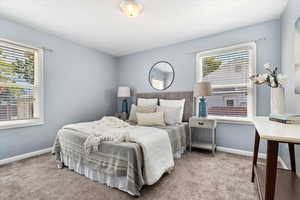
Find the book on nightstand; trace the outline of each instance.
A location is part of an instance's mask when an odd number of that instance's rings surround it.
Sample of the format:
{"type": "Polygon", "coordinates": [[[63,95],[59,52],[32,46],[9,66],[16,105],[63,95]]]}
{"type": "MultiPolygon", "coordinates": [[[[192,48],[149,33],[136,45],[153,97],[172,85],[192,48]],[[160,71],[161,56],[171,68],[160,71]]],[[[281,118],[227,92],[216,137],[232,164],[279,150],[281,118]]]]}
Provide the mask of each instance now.
{"type": "Polygon", "coordinates": [[[272,114],[269,116],[269,120],[278,122],[286,124],[300,124],[300,115],[298,114],[272,114]]]}

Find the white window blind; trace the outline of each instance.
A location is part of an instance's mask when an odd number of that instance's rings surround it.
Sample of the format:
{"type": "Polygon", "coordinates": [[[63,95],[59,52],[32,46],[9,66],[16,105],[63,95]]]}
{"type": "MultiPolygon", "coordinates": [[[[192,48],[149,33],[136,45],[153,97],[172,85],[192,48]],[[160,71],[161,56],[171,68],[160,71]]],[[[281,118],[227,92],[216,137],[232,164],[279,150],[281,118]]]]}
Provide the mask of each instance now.
{"type": "Polygon", "coordinates": [[[41,51],[37,49],[32,48],[6,41],[0,41],[0,127],[2,122],[12,122],[20,120],[24,120],[41,119],[41,100],[40,96],[41,84],[41,51]]]}
{"type": "Polygon", "coordinates": [[[197,81],[207,81],[211,83],[213,89],[212,92],[212,96],[207,97],[208,113],[209,115],[233,118],[251,118],[253,115],[253,88],[249,79],[250,75],[254,69],[255,61],[255,45],[251,45],[247,44],[200,53],[197,56],[197,61],[198,65],[197,76],[197,81]]]}

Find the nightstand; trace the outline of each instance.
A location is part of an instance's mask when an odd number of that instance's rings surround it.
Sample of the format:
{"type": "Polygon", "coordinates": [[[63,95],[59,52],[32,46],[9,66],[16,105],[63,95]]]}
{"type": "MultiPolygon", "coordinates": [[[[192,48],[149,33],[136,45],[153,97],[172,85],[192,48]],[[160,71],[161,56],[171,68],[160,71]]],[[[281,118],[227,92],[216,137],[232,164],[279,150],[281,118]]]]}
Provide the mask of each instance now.
{"type": "MultiPolygon", "coordinates": [[[[211,150],[213,155],[214,155],[216,147],[216,124],[217,124],[215,119],[208,118],[192,117],[189,119],[190,137],[190,145],[189,147],[191,152],[192,147],[204,149],[209,150],[211,150]],[[193,142],[192,139],[192,129],[194,128],[198,128],[211,129],[210,134],[211,132],[211,143],[205,142],[193,142]]],[[[198,132],[194,134],[201,134],[201,132],[198,132]]]]}

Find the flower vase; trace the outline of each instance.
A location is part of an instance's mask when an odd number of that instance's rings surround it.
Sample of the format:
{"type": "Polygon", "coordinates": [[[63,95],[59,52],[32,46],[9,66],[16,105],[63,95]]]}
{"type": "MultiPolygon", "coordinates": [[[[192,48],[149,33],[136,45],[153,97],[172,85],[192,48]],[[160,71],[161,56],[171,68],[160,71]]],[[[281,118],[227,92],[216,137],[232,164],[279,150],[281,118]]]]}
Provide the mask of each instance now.
{"type": "Polygon", "coordinates": [[[271,114],[283,114],[284,112],[284,88],[280,87],[276,87],[278,88],[271,88],[271,114]]]}

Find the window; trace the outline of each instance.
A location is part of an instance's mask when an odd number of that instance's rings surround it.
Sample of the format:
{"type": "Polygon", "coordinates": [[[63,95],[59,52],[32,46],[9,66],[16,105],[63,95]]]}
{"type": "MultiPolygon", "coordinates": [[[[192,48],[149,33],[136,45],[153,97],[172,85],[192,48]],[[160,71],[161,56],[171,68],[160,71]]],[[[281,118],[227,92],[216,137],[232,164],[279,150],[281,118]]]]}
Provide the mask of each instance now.
{"type": "Polygon", "coordinates": [[[152,79],[151,82],[152,86],[157,89],[161,90],[164,89],[165,85],[164,87],[164,81],[155,79],[152,79]]]}
{"type": "Polygon", "coordinates": [[[255,73],[256,57],[256,43],[248,43],[239,45],[197,53],[197,64],[196,77],[197,81],[207,81],[211,83],[212,87],[212,96],[207,97],[208,115],[216,117],[220,119],[229,120],[250,121],[255,114],[254,104],[255,102],[255,95],[254,87],[249,78],[249,76],[255,73]]]}
{"type": "Polygon", "coordinates": [[[35,125],[43,123],[42,89],[42,58],[43,54],[42,50],[5,40],[0,40],[0,128],[11,128],[31,125],[35,125]]]}

